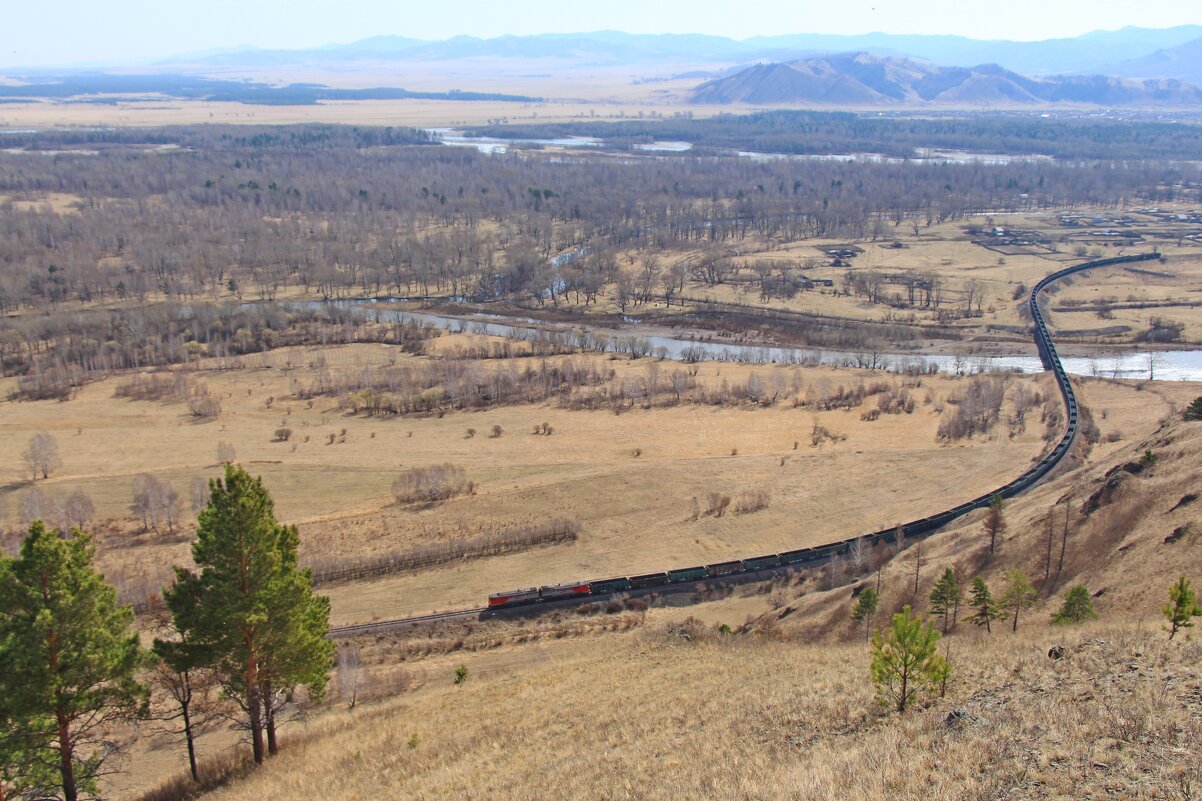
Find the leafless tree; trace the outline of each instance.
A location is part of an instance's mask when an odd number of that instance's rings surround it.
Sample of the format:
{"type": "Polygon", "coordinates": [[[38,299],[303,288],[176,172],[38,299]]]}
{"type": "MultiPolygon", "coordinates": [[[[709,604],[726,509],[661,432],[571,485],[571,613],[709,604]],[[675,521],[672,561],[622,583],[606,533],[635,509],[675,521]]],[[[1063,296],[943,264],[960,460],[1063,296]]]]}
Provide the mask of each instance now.
{"type": "Polygon", "coordinates": [[[152,529],[158,532],[160,524],[165,526],[168,532],[174,531],[180,512],[180,499],[177,491],[169,482],[161,481],[152,475],[144,473],[134,477],[132,490],[133,496],[131,511],[141,519],[144,529],[152,529]]]}
{"type": "Polygon", "coordinates": [[[234,446],[230,443],[219,441],[216,447],[216,455],[218,463],[222,464],[235,462],[236,458],[236,454],[234,446]]]}
{"type": "Polygon", "coordinates": [[[352,642],[348,642],[339,647],[337,654],[337,683],[340,696],[349,709],[354,709],[357,703],[364,679],[361,651],[358,645],[352,642]]]}
{"type": "Polygon", "coordinates": [[[51,518],[55,516],[54,503],[52,499],[38,487],[34,486],[22,493],[18,505],[18,513],[22,526],[26,528],[37,519],[46,522],[51,522],[51,518]]]}
{"type": "Polygon", "coordinates": [[[90,496],[78,488],[68,496],[63,505],[63,512],[70,524],[82,530],[92,518],[95,513],[94,504],[90,496]]]}
{"type": "Polygon", "coordinates": [[[848,556],[850,564],[856,576],[861,575],[865,570],[866,563],[868,554],[864,538],[860,537],[855,539],[849,549],[848,556]]]}
{"type": "Polygon", "coordinates": [[[206,507],[210,498],[208,482],[204,477],[198,476],[194,476],[190,481],[190,489],[191,511],[197,513],[206,507]]]}
{"type": "Polygon", "coordinates": [[[50,472],[61,466],[62,462],[59,456],[59,450],[57,440],[50,434],[46,432],[38,432],[31,437],[23,454],[23,460],[32,473],[34,481],[40,476],[43,480],[49,477],[50,472]]]}

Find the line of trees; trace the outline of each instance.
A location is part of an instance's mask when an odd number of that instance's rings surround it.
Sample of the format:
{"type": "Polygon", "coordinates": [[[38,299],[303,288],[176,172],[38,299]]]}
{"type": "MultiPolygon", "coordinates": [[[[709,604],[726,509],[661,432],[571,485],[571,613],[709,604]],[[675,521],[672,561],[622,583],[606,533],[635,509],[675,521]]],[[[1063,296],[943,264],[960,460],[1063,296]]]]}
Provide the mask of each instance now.
{"type": "MultiPolygon", "coordinates": [[[[908,603],[899,613],[893,615],[889,626],[872,631],[871,625],[880,601],[879,591],[869,585],[859,591],[851,613],[852,623],[864,626],[865,636],[871,639],[871,675],[881,704],[902,713],[925,696],[944,692],[952,669],[946,654],[940,655],[936,644],[955,628],[963,590],[953,569],[948,566],[933,587],[929,599],[933,620],[914,612],[908,603]]],[[[985,579],[979,576],[973,579],[968,605],[973,611],[969,621],[991,633],[993,621],[1008,620],[1016,632],[1022,611],[1034,605],[1036,592],[1022,571],[1011,569],[1004,573],[1005,587],[1001,596],[995,599],[985,579]]],[[[1167,621],[1170,641],[1180,631],[1194,626],[1193,617],[1202,616],[1202,608],[1190,583],[1183,575],[1169,590],[1169,603],[1161,610],[1167,621]]],[[[1097,618],[1089,591],[1084,584],[1076,583],[1062,595],[1060,607],[1049,616],[1053,625],[1077,625],[1097,618]]]]}
{"type": "MultiPolygon", "coordinates": [[[[616,254],[624,249],[722,247],[754,237],[790,241],[814,237],[883,237],[904,220],[929,225],[988,209],[1018,211],[1072,205],[1114,205],[1142,195],[1154,203],[1180,192],[1181,170],[1167,164],[1120,162],[1098,170],[1057,163],[896,164],[682,157],[619,161],[608,158],[543,159],[479,154],[466,149],[392,146],[367,154],[338,137],[295,137],[287,148],[254,136],[215,140],[198,129],[144,130],[139,136],[156,144],[189,142],[186,153],[146,153],[128,134],[93,156],[42,158],[0,153],[0,195],[7,196],[0,226],[0,312],[23,307],[53,308],[65,303],[252,297],[267,301],[294,287],[331,299],[351,293],[493,297],[503,294],[551,304],[566,294],[587,305],[620,277],[616,254]],[[53,191],[81,198],[68,215],[18,201],[53,191]],[[558,252],[584,245],[587,252],[556,269],[548,260],[558,252]]],[[[11,146],[37,148],[57,135],[49,132],[5,138],[11,146]]],[[[680,292],[683,282],[669,276],[670,292],[680,292]]],[[[724,257],[701,261],[722,270],[724,257]]]]}

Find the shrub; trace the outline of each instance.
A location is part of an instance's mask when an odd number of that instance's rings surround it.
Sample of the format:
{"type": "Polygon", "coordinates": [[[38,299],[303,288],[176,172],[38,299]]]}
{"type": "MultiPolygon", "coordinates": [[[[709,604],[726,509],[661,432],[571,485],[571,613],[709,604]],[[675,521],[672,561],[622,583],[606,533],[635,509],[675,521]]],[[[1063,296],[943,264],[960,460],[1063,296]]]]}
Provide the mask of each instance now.
{"type": "Polygon", "coordinates": [[[1052,617],[1052,622],[1059,625],[1078,624],[1097,618],[1088,589],[1082,584],[1077,584],[1070,588],[1064,596],[1061,608],[1052,617]]]}
{"type": "Polygon", "coordinates": [[[459,495],[470,494],[474,491],[475,485],[467,480],[464,468],[448,464],[414,468],[405,471],[393,482],[392,493],[398,503],[405,504],[418,502],[425,503],[432,503],[448,499],[459,495]]]}
{"type": "Polygon", "coordinates": [[[907,604],[901,613],[894,614],[890,628],[875,632],[872,639],[871,675],[876,686],[878,701],[886,708],[893,707],[901,714],[924,693],[944,684],[950,673],[950,664],[936,651],[940,635],[935,626],[913,613],[907,604]]]}
{"type": "Polygon", "coordinates": [[[707,506],[705,514],[717,517],[722,517],[731,502],[731,496],[716,492],[712,492],[707,494],[707,506]]]}
{"type": "Polygon", "coordinates": [[[735,502],[735,512],[739,514],[745,514],[755,512],[767,508],[770,503],[770,494],[767,490],[761,489],[751,490],[740,493],[735,502]]]}
{"type": "Polygon", "coordinates": [[[190,389],[188,400],[189,410],[193,416],[203,419],[213,419],[220,415],[222,408],[220,399],[210,393],[206,385],[198,383],[190,389]]]}
{"type": "Polygon", "coordinates": [[[288,442],[293,432],[289,427],[280,427],[275,430],[274,435],[274,441],[281,442],[288,442]]]}

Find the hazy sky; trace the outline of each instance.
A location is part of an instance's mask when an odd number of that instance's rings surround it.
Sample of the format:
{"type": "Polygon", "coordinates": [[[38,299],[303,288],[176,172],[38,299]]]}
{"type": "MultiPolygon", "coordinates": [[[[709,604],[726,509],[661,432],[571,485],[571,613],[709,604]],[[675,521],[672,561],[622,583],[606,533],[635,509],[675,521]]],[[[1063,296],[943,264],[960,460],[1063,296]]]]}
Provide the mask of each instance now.
{"type": "Polygon", "coordinates": [[[432,40],[462,34],[480,36],[615,29],[641,33],[700,32],[743,38],[760,34],[799,33],[953,33],[979,38],[1042,39],[1126,26],[1161,27],[1202,22],[1202,8],[1196,0],[1011,0],[994,4],[966,0],[584,0],[234,0],[3,0],[0,4],[0,66],[76,64],[82,62],[124,62],[242,44],[276,48],[310,47],[388,33],[432,40]]]}

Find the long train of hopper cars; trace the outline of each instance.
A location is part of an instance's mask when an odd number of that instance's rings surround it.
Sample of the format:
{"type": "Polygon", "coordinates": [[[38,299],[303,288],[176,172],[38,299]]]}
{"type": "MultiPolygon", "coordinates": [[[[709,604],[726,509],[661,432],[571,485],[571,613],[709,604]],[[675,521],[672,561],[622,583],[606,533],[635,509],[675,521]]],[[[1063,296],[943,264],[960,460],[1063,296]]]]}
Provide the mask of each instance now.
{"type": "Polygon", "coordinates": [[[1060,270],[1042,279],[1030,292],[1029,308],[1034,327],[1034,338],[1043,366],[1054,373],[1067,413],[1067,429],[1057,445],[1036,464],[1011,482],[971,500],[937,514],[862,536],[823,545],[744,559],[643,574],[536,587],[493,594],[488,599],[488,609],[513,607],[567,599],[605,596],[641,589],[698,582],[735,575],[821,564],[834,556],[847,554],[858,540],[869,546],[895,542],[899,531],[911,540],[927,536],[971,511],[985,507],[997,496],[1007,499],[1022,493],[1040,480],[1058,464],[1070,450],[1078,429],[1078,403],[1046,325],[1038,301],[1039,293],[1052,283],[1074,273],[1105,266],[1159,259],[1158,252],[1091,261],[1060,270]]]}

